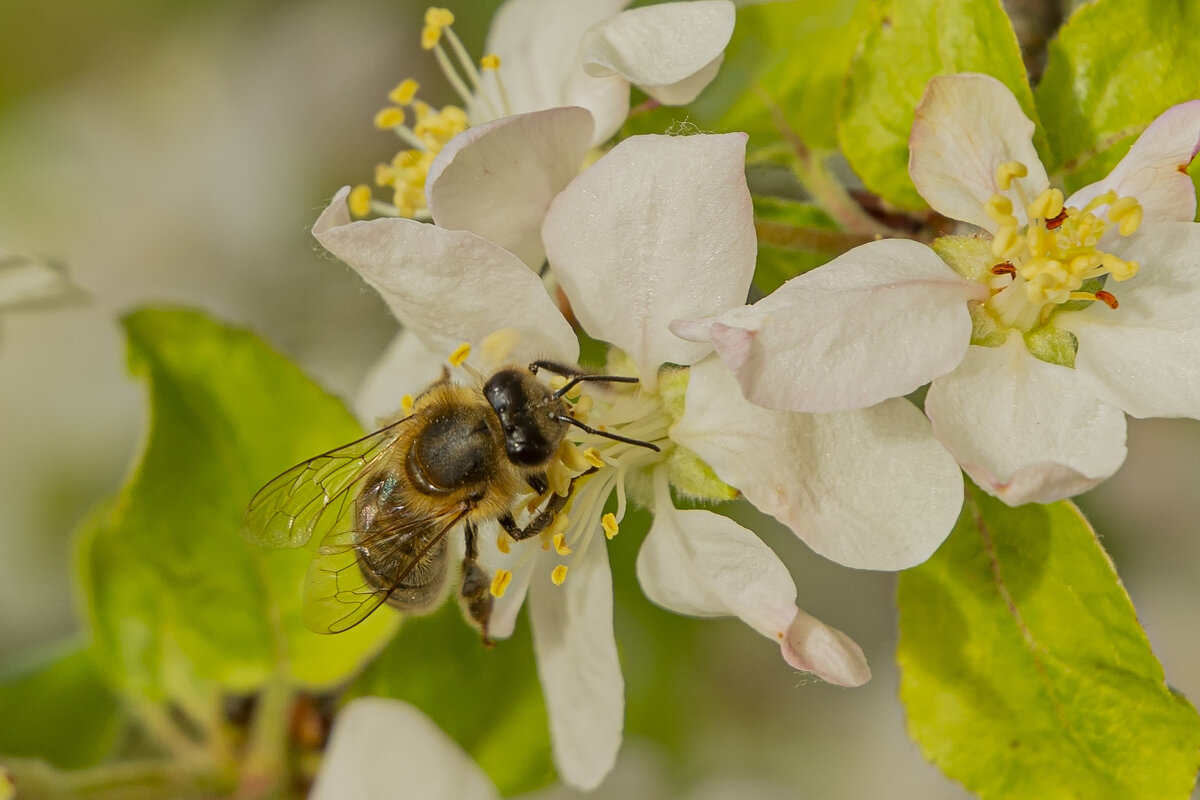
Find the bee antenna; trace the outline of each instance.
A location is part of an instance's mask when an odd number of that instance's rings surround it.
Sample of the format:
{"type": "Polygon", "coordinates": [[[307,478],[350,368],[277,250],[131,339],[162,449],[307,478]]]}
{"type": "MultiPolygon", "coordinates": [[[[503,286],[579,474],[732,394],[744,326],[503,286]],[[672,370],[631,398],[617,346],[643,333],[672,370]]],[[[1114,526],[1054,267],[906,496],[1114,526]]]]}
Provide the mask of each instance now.
{"type": "MultiPolygon", "coordinates": [[[[652,443],[596,429],[568,415],[555,414],[550,418],[566,422],[587,432],[612,440],[646,448],[656,452],[661,452],[661,448],[652,443]]],[[[620,382],[631,382],[626,379],[620,382]]]]}

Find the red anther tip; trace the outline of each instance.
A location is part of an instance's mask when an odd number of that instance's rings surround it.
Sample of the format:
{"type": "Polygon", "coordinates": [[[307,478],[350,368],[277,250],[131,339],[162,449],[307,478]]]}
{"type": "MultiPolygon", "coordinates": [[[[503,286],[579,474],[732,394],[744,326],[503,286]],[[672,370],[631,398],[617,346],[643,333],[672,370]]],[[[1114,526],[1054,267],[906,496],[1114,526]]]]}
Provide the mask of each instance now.
{"type": "Polygon", "coordinates": [[[1009,262],[1002,262],[1004,263],[997,264],[990,268],[993,274],[1000,275],[1004,274],[1009,275],[1016,275],[1016,268],[1009,262]]]}
{"type": "Polygon", "coordinates": [[[1117,298],[1112,294],[1103,290],[1095,292],[1096,299],[1102,301],[1112,309],[1118,308],[1119,304],[1117,298]]]}
{"type": "Polygon", "coordinates": [[[1067,217],[1067,212],[1065,209],[1053,218],[1046,220],[1045,227],[1049,230],[1053,230],[1061,226],[1067,217]]]}

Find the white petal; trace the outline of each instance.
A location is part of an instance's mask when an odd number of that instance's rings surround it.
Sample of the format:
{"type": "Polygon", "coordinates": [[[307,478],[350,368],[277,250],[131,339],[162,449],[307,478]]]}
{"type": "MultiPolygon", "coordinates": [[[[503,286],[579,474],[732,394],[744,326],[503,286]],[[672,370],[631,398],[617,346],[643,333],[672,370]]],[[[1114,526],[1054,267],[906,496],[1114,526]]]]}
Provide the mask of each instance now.
{"type": "Polygon", "coordinates": [[[1121,283],[1110,281],[1106,287],[1118,297],[1119,307],[1115,310],[1096,302],[1083,311],[1059,314],[1055,323],[1075,333],[1079,341],[1075,369],[1096,379],[1100,396],[1136,417],[1200,417],[1200,225],[1189,222],[1146,224],[1124,243],[1120,256],[1142,265],[1136,277],[1121,283]]]}
{"type": "Polygon", "coordinates": [[[935,551],[956,522],[963,498],[961,474],[950,455],[935,441],[926,418],[905,399],[893,399],[867,409],[821,414],[775,411],[754,406],[744,399],[733,376],[719,359],[710,358],[692,367],[683,418],[669,431],[672,439],[698,454],[722,480],[741,490],[754,505],[785,523],[819,554],[848,566],[871,569],[901,569],[920,563],[935,551]]]}
{"type": "Polygon", "coordinates": [[[72,294],[72,284],[62,268],[36,258],[8,252],[0,248],[0,309],[17,308],[43,304],[72,294]]]}
{"type": "Polygon", "coordinates": [[[667,2],[626,11],[594,26],[585,33],[581,46],[585,73],[595,77],[618,75],[637,85],[664,104],[679,105],[691,102],[715,75],[725,48],[732,35],[735,18],[734,5],[726,0],[697,0],[697,2],[667,2]]]}
{"type": "Polygon", "coordinates": [[[993,194],[1002,193],[1010,199],[1019,224],[1026,223],[1026,212],[1015,187],[1019,185],[1031,200],[1049,186],[1048,179],[1032,141],[1034,123],[1026,117],[1015,97],[1003,83],[988,75],[966,73],[932,78],[917,108],[909,141],[910,150],[909,171],[918,191],[933,209],[946,216],[974,224],[994,233],[997,225],[984,213],[984,205],[993,194]],[[1005,193],[996,184],[995,169],[1009,160],[1020,162],[1028,168],[1028,177],[1019,180],[1005,193]]]}
{"type": "Polygon", "coordinates": [[[463,750],[426,716],[414,707],[397,700],[369,697],[351,700],[339,713],[309,800],[392,800],[401,786],[405,796],[434,800],[489,800],[500,796],[486,775],[463,750]]]}
{"type": "Polygon", "coordinates": [[[591,114],[583,108],[567,107],[508,117],[468,129],[447,144],[432,165],[426,182],[429,207],[434,221],[441,227],[477,233],[520,257],[530,267],[539,270],[546,256],[541,240],[541,226],[550,201],[578,174],[590,146],[594,126],[591,114]]]}
{"type": "Polygon", "coordinates": [[[1066,205],[1081,208],[1093,198],[1111,188],[1120,196],[1135,196],[1141,203],[1146,221],[1193,221],[1196,213],[1196,190],[1186,170],[1200,148],[1200,100],[1194,100],[1171,107],[1150,124],[1119,163],[1107,177],[1078,191],[1068,199],[1066,205]]]}
{"type": "Polygon", "coordinates": [[[565,3],[560,0],[507,0],[494,15],[487,42],[487,50],[501,57],[501,71],[510,104],[509,113],[519,113],[578,103],[568,100],[564,90],[575,71],[580,70],[580,43],[585,31],[593,25],[620,12],[632,0],[593,0],[565,3]]]}
{"type": "Polygon", "coordinates": [[[561,586],[554,586],[546,569],[535,575],[529,591],[534,647],[545,699],[556,765],[565,784],[587,791],[596,787],[613,767],[622,737],[624,714],[624,688],[613,630],[612,577],[603,540],[591,540],[586,551],[573,558],[569,573],[561,586]]]}
{"type": "Polygon", "coordinates": [[[867,407],[890,397],[903,396],[958,365],[968,347],[972,326],[966,300],[987,298],[986,286],[960,278],[929,248],[911,240],[893,239],[865,244],[812,271],[792,279],[755,305],[735,308],[711,320],[672,322],[670,329],[686,340],[709,342],[736,375],[746,397],[757,405],[786,410],[821,412],[867,407]]]}
{"type": "Polygon", "coordinates": [[[794,668],[806,670],[831,683],[844,686],[859,686],[870,678],[870,671],[861,649],[849,638],[795,608],[796,588],[784,564],[757,536],[728,518],[705,510],[675,510],[668,493],[666,499],[656,498],[654,523],[638,554],[637,571],[639,582],[650,600],[673,611],[694,616],[736,616],[760,633],[780,645],[784,657],[794,668]]]}
{"type": "Polygon", "coordinates": [[[971,346],[959,369],[933,382],[926,399],[926,409],[936,433],[973,480],[982,488],[1012,506],[1029,502],[1048,503],[1083,492],[1113,474],[1125,459],[1125,419],[1119,408],[1097,400],[1088,380],[1076,370],[1043,362],[1029,354],[1019,333],[1013,332],[1002,347],[971,346]]]}
{"type": "Polygon", "coordinates": [[[584,328],[594,337],[613,343],[631,355],[645,380],[663,363],[691,364],[712,350],[706,345],[686,342],[667,330],[672,319],[709,316],[744,303],[754,268],[757,247],[750,198],[744,175],[745,134],[680,136],[637,136],[625,140],[568,186],[552,203],[543,231],[549,261],[584,328]]]}
{"type": "Polygon", "coordinates": [[[369,429],[377,427],[386,420],[395,419],[405,395],[415,396],[440,377],[448,353],[434,353],[412,332],[406,329],[398,333],[378,360],[371,368],[360,387],[354,403],[357,417],[369,429]]]}
{"type": "Polygon", "coordinates": [[[407,219],[389,218],[351,222],[344,202],[349,189],[343,188],[313,226],[313,234],[326,249],[357,271],[383,297],[399,321],[410,328],[433,352],[449,352],[461,342],[479,343],[492,332],[512,327],[520,336],[515,361],[540,356],[574,363],[578,350],[575,334],[545,291],[540,279],[515,256],[480,236],[464,231],[453,231],[407,219]]]}

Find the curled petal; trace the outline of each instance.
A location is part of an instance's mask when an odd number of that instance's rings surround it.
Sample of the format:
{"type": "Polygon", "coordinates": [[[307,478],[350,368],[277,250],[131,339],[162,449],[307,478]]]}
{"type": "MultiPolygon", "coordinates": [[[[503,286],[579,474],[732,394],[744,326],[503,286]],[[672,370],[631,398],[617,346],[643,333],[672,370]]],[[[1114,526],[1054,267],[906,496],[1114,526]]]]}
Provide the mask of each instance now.
{"type": "Polygon", "coordinates": [[[997,225],[984,211],[984,204],[996,193],[1010,198],[1019,226],[1028,219],[1020,195],[1015,190],[1018,183],[1030,200],[1049,187],[1048,178],[1032,142],[1034,123],[1026,116],[1010,90],[997,79],[984,74],[964,73],[938,76],[931,79],[917,108],[909,141],[910,152],[909,171],[917,190],[933,209],[946,216],[995,232],[997,225]],[[1028,175],[1014,183],[1012,188],[1003,192],[996,182],[996,167],[1012,160],[1028,168],[1028,175]]]}
{"type": "Polygon", "coordinates": [[[737,616],[759,633],[780,645],[784,658],[792,667],[809,671],[831,683],[844,686],[859,686],[870,678],[870,671],[860,647],[843,634],[795,608],[796,588],[786,568],[771,549],[749,531],[725,516],[702,510],[676,510],[671,503],[668,488],[656,492],[654,523],[638,554],[637,575],[644,592],[653,602],[679,613],[697,616],[737,616]]]}
{"type": "Polygon", "coordinates": [[[398,700],[362,696],[351,701],[339,713],[309,800],[340,800],[345,797],[360,800],[385,800],[396,797],[397,787],[402,786],[406,795],[434,800],[489,800],[500,797],[491,781],[467,754],[427,717],[415,708],[398,700]]]}
{"type": "Polygon", "coordinates": [[[751,203],[744,175],[745,134],[680,136],[637,136],[625,140],[571,183],[553,202],[542,230],[549,261],[584,328],[594,337],[611,342],[631,355],[644,379],[664,363],[691,364],[711,351],[707,345],[684,341],[667,330],[672,319],[710,316],[744,303],[755,263],[756,244],[751,203]]]}
{"type": "Polygon", "coordinates": [[[892,397],[903,396],[956,367],[966,351],[972,331],[967,299],[987,299],[984,285],[958,277],[932,250],[914,241],[895,239],[865,244],[812,271],[792,279],[753,306],[738,307],[710,320],[672,322],[670,329],[682,338],[710,343],[735,374],[747,398],[758,405],[785,410],[823,412],[866,407],[892,397]]]}
{"type": "Polygon", "coordinates": [[[1125,282],[1108,284],[1121,301],[1116,310],[1095,302],[1087,309],[1057,315],[1055,324],[1074,333],[1080,343],[1075,362],[1076,370],[1095,379],[1098,395],[1136,417],[1200,417],[1200,224],[1181,222],[1146,224],[1125,242],[1119,256],[1143,265],[1136,276],[1125,282]]]}
{"type": "Polygon", "coordinates": [[[545,699],[556,763],[563,782],[584,791],[596,788],[612,768],[622,737],[624,713],[623,683],[612,624],[613,605],[611,572],[604,543],[588,539],[587,551],[577,554],[561,587],[551,582],[548,558],[544,562],[528,588],[535,653],[545,699]]]}
{"type": "Polygon", "coordinates": [[[1192,100],[1170,108],[1151,123],[1109,175],[1102,180],[1081,189],[1066,200],[1066,205],[1081,208],[1098,195],[1112,189],[1120,196],[1134,196],[1140,201],[1146,221],[1170,221],[1193,222],[1196,212],[1196,189],[1186,170],[1200,148],[1200,100],[1192,100]]]}
{"type": "Polygon", "coordinates": [[[617,75],[642,88],[652,97],[667,105],[681,105],[691,102],[715,75],[734,28],[735,12],[733,4],[727,0],[698,0],[694,2],[670,2],[629,10],[597,24],[587,31],[581,44],[584,72],[593,77],[617,75]]]}
{"type": "Polygon", "coordinates": [[[1019,333],[1013,332],[1001,347],[971,346],[959,369],[934,381],[926,398],[926,410],[940,439],[979,486],[1013,507],[1029,502],[1048,503],[1086,491],[1114,473],[1125,459],[1125,419],[1119,408],[1097,399],[1090,381],[1077,370],[1040,361],[1028,353],[1019,333]]]}
{"type": "Polygon", "coordinates": [[[754,505],[783,522],[819,554],[848,566],[871,569],[902,569],[920,563],[935,551],[956,522],[963,499],[961,474],[950,455],[935,441],[926,418],[905,399],[893,399],[867,409],[821,414],[766,410],[745,400],[733,376],[719,359],[709,358],[691,368],[684,415],[670,431],[671,438],[699,455],[723,481],[739,489],[754,505]]]}
{"type": "Polygon", "coordinates": [[[546,255],[541,240],[541,225],[551,200],[578,174],[591,142],[594,126],[591,114],[585,109],[569,106],[514,116],[472,127],[449,142],[431,166],[427,182],[428,204],[434,221],[443,228],[471,231],[514,253],[536,271],[543,263],[546,255]]]}
{"type": "Polygon", "coordinates": [[[480,236],[464,231],[453,231],[407,219],[389,218],[351,222],[345,201],[349,188],[342,188],[314,225],[313,234],[326,249],[357,271],[383,297],[399,321],[409,327],[432,352],[449,352],[461,342],[479,343],[492,332],[510,327],[520,335],[514,360],[540,357],[575,362],[579,346],[572,330],[545,291],[540,279],[512,254],[480,236]]]}

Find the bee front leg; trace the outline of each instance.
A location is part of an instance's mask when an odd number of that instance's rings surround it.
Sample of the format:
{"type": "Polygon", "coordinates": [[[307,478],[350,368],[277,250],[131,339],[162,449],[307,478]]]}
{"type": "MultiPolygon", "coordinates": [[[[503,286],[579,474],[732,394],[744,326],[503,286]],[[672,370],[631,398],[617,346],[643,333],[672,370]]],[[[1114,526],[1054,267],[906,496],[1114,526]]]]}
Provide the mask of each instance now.
{"type": "Polygon", "coordinates": [[[506,531],[514,540],[519,541],[535,536],[546,530],[565,506],[572,495],[576,481],[598,470],[593,467],[571,479],[566,495],[553,494],[546,503],[542,510],[529,521],[524,528],[517,527],[510,514],[506,522],[505,518],[501,518],[501,523],[506,531]]]}
{"type": "Polygon", "coordinates": [[[467,522],[465,528],[466,549],[462,564],[462,583],[459,600],[465,615],[481,632],[485,646],[490,647],[494,644],[488,635],[488,626],[493,605],[493,598],[491,592],[491,578],[478,563],[477,529],[473,523],[467,522]]]}

